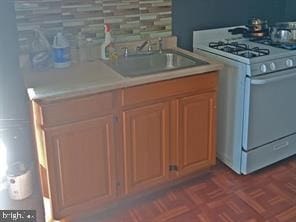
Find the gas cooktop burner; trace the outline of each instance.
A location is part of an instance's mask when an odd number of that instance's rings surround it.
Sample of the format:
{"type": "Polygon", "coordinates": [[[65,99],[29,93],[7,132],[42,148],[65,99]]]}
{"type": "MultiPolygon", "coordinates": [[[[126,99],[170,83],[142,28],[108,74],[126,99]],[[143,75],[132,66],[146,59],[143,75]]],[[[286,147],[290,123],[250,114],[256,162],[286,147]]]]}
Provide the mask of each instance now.
{"type": "Polygon", "coordinates": [[[256,57],[256,54],[252,53],[254,52],[247,51],[245,52],[239,53],[238,55],[243,57],[250,58],[256,57]]]}
{"type": "Polygon", "coordinates": [[[269,38],[271,37],[264,37],[266,38],[255,39],[257,38],[251,39],[250,40],[250,41],[266,45],[272,46],[277,48],[281,48],[291,50],[296,50],[296,43],[280,43],[274,42],[269,38]]]}
{"type": "Polygon", "coordinates": [[[257,57],[267,55],[270,53],[268,49],[264,49],[256,47],[252,48],[250,48],[247,44],[243,44],[236,42],[226,42],[221,41],[217,42],[211,42],[209,43],[209,47],[213,48],[240,56],[242,57],[249,58],[257,57]]]}

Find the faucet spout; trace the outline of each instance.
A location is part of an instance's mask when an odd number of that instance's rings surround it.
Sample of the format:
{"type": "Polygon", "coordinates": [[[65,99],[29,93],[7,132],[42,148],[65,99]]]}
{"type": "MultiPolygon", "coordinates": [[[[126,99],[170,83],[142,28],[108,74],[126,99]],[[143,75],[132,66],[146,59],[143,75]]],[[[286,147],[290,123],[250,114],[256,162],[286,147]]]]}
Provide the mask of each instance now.
{"type": "Polygon", "coordinates": [[[136,47],[136,51],[142,51],[145,46],[149,43],[149,40],[145,40],[147,41],[144,41],[141,45],[136,47]]]}

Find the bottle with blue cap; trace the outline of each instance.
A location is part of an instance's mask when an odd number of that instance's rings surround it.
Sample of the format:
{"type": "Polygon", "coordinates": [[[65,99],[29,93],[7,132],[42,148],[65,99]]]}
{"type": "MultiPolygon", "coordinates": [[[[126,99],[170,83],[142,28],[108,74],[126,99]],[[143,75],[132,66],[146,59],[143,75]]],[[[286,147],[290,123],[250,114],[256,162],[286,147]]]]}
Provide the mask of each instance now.
{"type": "Polygon", "coordinates": [[[54,67],[57,68],[62,68],[69,67],[71,63],[70,50],[70,46],[67,40],[61,32],[58,32],[54,39],[52,49],[53,47],[53,57],[54,67]]]}

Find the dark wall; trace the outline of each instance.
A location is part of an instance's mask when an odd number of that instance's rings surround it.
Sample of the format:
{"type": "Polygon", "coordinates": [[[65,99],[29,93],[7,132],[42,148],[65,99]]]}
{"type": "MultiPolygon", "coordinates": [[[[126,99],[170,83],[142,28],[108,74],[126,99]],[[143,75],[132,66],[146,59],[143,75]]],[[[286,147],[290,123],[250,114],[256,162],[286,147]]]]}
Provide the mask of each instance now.
{"type": "Polygon", "coordinates": [[[283,21],[286,8],[286,0],[172,0],[173,6],[173,34],[178,37],[178,46],[192,51],[192,31],[197,30],[230,26],[243,25],[247,24],[248,19],[252,17],[257,17],[268,20],[271,23],[278,21],[283,21]]]}
{"type": "Polygon", "coordinates": [[[286,0],[286,7],[285,20],[287,21],[291,21],[296,22],[296,1],[294,0],[286,0]]]}

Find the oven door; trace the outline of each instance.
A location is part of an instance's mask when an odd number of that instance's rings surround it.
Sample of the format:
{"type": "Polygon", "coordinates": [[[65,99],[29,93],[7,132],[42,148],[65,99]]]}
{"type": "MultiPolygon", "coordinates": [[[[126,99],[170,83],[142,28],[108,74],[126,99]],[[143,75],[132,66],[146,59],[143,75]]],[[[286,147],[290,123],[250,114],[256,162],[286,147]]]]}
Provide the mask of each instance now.
{"type": "Polygon", "coordinates": [[[296,133],[296,70],[294,69],[278,72],[272,74],[268,74],[258,77],[247,78],[245,100],[243,138],[243,149],[247,151],[293,134],[296,133]]]}

